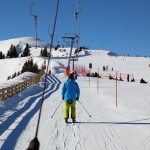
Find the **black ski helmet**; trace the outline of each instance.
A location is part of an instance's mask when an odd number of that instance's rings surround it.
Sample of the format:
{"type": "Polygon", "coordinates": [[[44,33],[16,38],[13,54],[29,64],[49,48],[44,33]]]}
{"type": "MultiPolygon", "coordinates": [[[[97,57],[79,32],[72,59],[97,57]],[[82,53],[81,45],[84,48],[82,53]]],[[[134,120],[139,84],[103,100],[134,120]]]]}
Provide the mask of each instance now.
{"type": "Polygon", "coordinates": [[[74,74],[72,72],[70,75],[69,73],[68,79],[74,79],[74,74]]]}

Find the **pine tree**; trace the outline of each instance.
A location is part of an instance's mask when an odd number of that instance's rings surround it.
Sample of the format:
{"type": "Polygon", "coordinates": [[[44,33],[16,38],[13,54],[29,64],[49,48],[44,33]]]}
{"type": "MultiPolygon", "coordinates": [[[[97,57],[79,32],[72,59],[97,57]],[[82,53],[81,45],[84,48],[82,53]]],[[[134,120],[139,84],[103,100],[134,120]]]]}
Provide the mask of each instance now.
{"type": "Polygon", "coordinates": [[[34,65],[33,60],[32,58],[31,60],[29,60],[25,62],[23,67],[22,68],[21,73],[29,71],[30,72],[38,73],[39,72],[38,65],[35,63],[34,65]]]}
{"type": "Polygon", "coordinates": [[[45,50],[41,49],[41,56],[46,57],[48,57],[47,47],[45,45],[44,49],[45,50]]]}
{"type": "Polygon", "coordinates": [[[7,53],[7,57],[10,58],[14,58],[18,57],[18,52],[17,54],[16,47],[12,45],[11,44],[10,48],[7,53]]]}
{"type": "Polygon", "coordinates": [[[22,55],[21,56],[23,57],[30,56],[30,52],[29,48],[30,48],[28,44],[29,43],[27,43],[22,55]]]}
{"type": "Polygon", "coordinates": [[[12,75],[12,79],[16,77],[16,72],[12,75]]]}
{"type": "Polygon", "coordinates": [[[7,80],[11,79],[11,76],[9,76],[8,75],[7,80]]]}
{"type": "Polygon", "coordinates": [[[14,45],[12,50],[11,54],[12,52],[12,57],[14,58],[18,57],[18,54],[15,46],[14,45]]]}
{"type": "Polygon", "coordinates": [[[44,48],[43,55],[44,57],[48,57],[47,49],[46,45],[44,48]]]}
{"type": "Polygon", "coordinates": [[[27,60],[24,64],[24,66],[22,68],[21,73],[28,71],[28,63],[27,60]]]}
{"type": "Polygon", "coordinates": [[[13,45],[11,45],[10,48],[7,53],[7,58],[12,58],[13,45]]]}
{"type": "Polygon", "coordinates": [[[0,52],[0,59],[3,59],[3,54],[4,53],[0,52]]]}
{"type": "Polygon", "coordinates": [[[2,56],[2,59],[6,58],[5,57],[4,53],[2,56]]]}
{"type": "Polygon", "coordinates": [[[39,72],[38,66],[36,62],[33,66],[32,72],[37,73],[39,72]]]}
{"type": "Polygon", "coordinates": [[[43,56],[43,49],[41,49],[40,55],[43,56]]]}
{"type": "Polygon", "coordinates": [[[17,72],[17,76],[19,76],[21,73],[22,72],[17,72]]]}

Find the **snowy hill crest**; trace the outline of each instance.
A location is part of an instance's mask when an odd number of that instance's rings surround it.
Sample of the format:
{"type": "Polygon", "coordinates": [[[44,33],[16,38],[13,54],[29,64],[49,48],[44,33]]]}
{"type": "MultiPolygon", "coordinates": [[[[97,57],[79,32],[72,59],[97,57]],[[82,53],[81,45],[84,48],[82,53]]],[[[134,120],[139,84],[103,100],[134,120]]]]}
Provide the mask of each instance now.
{"type": "MultiPolygon", "coordinates": [[[[17,38],[1,41],[0,42],[0,51],[6,55],[8,50],[9,50],[10,46],[12,45],[16,46],[17,51],[20,55],[20,53],[27,43],[32,47],[36,46],[35,45],[35,41],[36,42],[34,37],[30,37],[31,36],[27,37],[17,38]]],[[[48,44],[40,39],[38,39],[37,42],[38,47],[43,47],[48,45],[48,44]]]]}

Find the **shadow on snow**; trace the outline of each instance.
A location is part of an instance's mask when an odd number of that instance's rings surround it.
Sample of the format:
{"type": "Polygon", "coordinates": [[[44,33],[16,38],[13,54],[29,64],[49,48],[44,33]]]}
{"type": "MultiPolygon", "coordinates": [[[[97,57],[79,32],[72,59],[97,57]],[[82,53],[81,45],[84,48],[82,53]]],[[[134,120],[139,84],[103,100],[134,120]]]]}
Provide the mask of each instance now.
{"type": "MultiPolygon", "coordinates": [[[[12,115],[5,121],[0,125],[0,134],[1,134],[6,130],[8,130],[8,128],[13,122],[14,124],[15,119],[16,119],[23,113],[30,108],[30,107],[34,102],[37,98],[41,97],[40,99],[32,110],[25,116],[23,118],[16,127],[12,131],[5,141],[1,148],[2,149],[8,149],[9,146],[9,150],[13,150],[17,141],[17,140],[27,125],[30,120],[35,114],[39,109],[41,104],[42,94],[42,93],[39,95],[31,98],[25,106],[20,110],[19,110],[12,115]]],[[[44,101],[45,100],[53,93],[58,90],[61,82],[60,81],[57,77],[53,76],[51,76],[50,75],[49,80],[51,80],[52,84],[50,88],[47,92],[48,94],[44,97],[44,101]]],[[[46,92],[45,93],[46,95],[46,92]]]]}
{"type": "Polygon", "coordinates": [[[125,122],[93,122],[95,121],[91,122],[75,122],[77,123],[81,124],[79,123],[84,124],[98,124],[98,125],[102,124],[115,125],[150,125],[150,122],[138,122],[136,121],[150,120],[150,118],[146,118],[146,119],[137,120],[125,122]]]}

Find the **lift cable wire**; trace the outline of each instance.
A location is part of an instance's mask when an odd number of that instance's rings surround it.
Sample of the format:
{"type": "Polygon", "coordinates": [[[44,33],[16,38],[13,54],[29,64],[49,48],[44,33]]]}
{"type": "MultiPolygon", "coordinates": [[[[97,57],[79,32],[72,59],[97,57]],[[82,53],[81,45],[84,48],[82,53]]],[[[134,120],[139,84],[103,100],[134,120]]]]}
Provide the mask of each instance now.
{"type": "Polygon", "coordinates": [[[42,96],[40,109],[39,113],[38,120],[37,124],[35,137],[37,138],[39,127],[40,119],[41,117],[42,107],[44,99],[44,97],[46,86],[47,75],[50,62],[51,58],[51,55],[53,42],[55,31],[57,19],[58,13],[59,4],[59,0],[57,0],[56,12],[54,20],[53,30],[52,33],[50,45],[50,52],[48,60],[48,64],[47,64],[45,77],[43,91],[42,96]]]}

